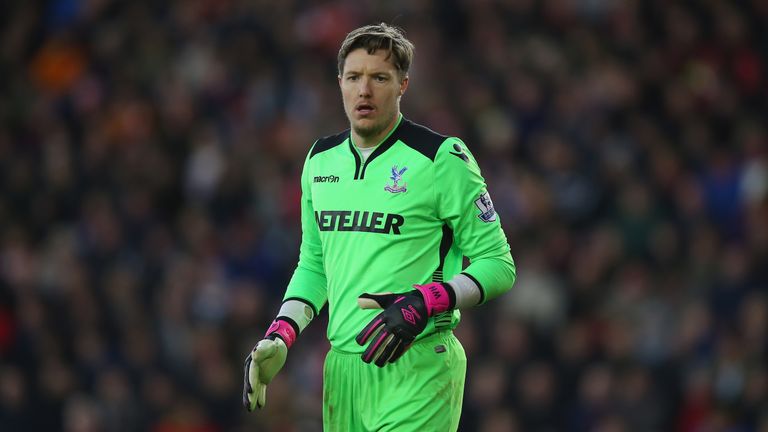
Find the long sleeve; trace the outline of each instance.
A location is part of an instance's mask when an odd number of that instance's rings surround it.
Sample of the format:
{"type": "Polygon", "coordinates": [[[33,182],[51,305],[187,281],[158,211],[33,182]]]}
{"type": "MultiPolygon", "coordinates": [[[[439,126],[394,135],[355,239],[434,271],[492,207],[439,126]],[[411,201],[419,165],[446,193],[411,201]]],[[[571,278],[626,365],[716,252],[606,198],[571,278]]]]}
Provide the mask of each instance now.
{"type": "Polygon", "coordinates": [[[301,201],[301,216],[302,238],[299,255],[299,261],[285,292],[284,299],[300,299],[310,304],[314,308],[315,316],[327,301],[327,280],[324,268],[322,246],[312,204],[312,195],[310,179],[311,163],[308,156],[302,170],[301,183],[302,196],[301,201]]]}
{"type": "Polygon", "coordinates": [[[486,185],[476,161],[464,144],[458,138],[449,138],[441,146],[435,158],[436,180],[436,199],[439,216],[453,232],[454,240],[462,253],[469,258],[470,264],[462,273],[466,275],[477,284],[481,292],[479,304],[494,298],[511,289],[516,277],[516,269],[506,237],[500,224],[500,220],[494,209],[486,185]]]}

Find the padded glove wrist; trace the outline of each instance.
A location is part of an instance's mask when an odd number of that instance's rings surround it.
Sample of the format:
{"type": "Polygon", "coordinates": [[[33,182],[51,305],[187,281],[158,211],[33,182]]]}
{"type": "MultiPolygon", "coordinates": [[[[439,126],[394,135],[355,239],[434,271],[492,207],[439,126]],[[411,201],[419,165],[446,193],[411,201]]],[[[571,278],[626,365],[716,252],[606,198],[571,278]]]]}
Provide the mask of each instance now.
{"type": "Polygon", "coordinates": [[[432,316],[452,309],[455,307],[456,299],[455,293],[452,287],[446,283],[438,283],[434,282],[428,284],[412,286],[421,293],[427,310],[428,316],[432,316]]]}
{"type": "Polygon", "coordinates": [[[288,318],[282,317],[274,320],[268,329],[265,334],[265,338],[270,339],[274,339],[277,337],[281,338],[286,345],[287,348],[290,348],[297,338],[298,330],[297,331],[298,326],[294,323],[290,322],[288,318]]]}

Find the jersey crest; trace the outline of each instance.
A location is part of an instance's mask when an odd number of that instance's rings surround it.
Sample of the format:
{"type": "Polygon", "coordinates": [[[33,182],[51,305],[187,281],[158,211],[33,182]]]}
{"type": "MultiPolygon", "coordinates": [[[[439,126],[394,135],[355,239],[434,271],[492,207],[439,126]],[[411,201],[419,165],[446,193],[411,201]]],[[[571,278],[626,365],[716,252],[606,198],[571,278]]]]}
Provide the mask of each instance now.
{"type": "Polygon", "coordinates": [[[407,184],[403,183],[401,187],[398,182],[402,181],[402,177],[404,173],[408,168],[404,167],[398,171],[398,165],[392,166],[391,172],[392,174],[390,178],[394,184],[385,186],[385,190],[391,193],[399,193],[406,192],[407,188],[407,184]]]}

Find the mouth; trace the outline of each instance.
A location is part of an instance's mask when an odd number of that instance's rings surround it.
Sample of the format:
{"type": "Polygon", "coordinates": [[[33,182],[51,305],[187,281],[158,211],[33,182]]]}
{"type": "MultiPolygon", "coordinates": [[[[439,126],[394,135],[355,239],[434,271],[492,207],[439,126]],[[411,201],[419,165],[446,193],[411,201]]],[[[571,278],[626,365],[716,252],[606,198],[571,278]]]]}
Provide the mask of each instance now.
{"type": "Polygon", "coordinates": [[[375,108],[372,104],[364,102],[360,103],[355,106],[355,111],[359,116],[364,117],[368,116],[374,112],[375,108]]]}

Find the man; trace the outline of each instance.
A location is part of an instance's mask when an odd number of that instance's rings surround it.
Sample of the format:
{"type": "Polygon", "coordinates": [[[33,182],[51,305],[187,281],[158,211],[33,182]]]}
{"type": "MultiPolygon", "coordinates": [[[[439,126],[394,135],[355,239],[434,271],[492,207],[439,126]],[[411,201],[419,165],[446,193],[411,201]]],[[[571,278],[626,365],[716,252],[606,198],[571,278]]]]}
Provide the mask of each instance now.
{"type": "Polygon", "coordinates": [[[510,289],[517,273],[501,226],[474,157],[458,138],[443,136],[401,117],[399,102],[409,85],[408,71],[413,55],[413,47],[400,30],[382,23],[353,30],[345,39],[338,54],[340,90],[351,129],[315,142],[306,158],[302,176],[302,239],[298,265],[286,290],[282,307],[263,339],[246,358],[243,403],[250,410],[264,405],[266,386],[283,365],[289,348],[327,301],[329,309],[328,337],[332,346],[325,361],[323,424],[326,431],[446,431],[458,429],[466,367],[464,350],[451,331],[459,323],[459,309],[484,303],[510,289]],[[470,265],[462,271],[463,256],[469,257],[470,265]]]}

